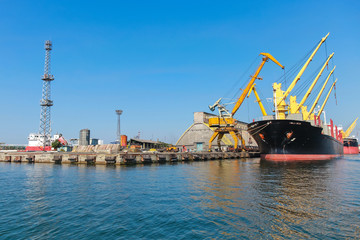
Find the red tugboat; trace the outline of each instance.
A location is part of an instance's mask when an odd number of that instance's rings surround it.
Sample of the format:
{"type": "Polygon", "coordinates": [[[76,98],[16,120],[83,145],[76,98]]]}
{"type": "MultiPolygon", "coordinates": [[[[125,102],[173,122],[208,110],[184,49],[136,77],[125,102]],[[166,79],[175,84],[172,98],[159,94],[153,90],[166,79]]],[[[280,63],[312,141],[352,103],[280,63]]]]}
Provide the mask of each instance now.
{"type": "Polygon", "coordinates": [[[330,77],[335,69],[335,66],[328,75],[310,110],[304,104],[320,77],[334,53],[329,56],[302,99],[300,103],[297,103],[296,96],[290,96],[290,100],[288,104],[285,101],[301,77],[307,67],[322,44],[328,38],[328,33],[317,45],[314,50],[297,75],[287,90],[283,91],[281,88],[281,83],[273,83],[273,99],[275,110],[275,115],[271,116],[264,115],[263,120],[248,124],[248,131],[256,141],[258,145],[262,159],[272,161],[282,161],[327,160],[344,155],[342,136],[341,132],[331,119],[329,125],[320,119],[321,113],[337,80],[334,81],[321,107],[317,112],[317,116],[313,113],[330,77]]]}
{"type": "Polygon", "coordinates": [[[344,150],[344,154],[359,154],[359,149],[358,140],[354,137],[349,137],[349,136],[355,127],[358,119],[357,117],[355,120],[344,133],[343,131],[342,134],[344,136],[343,145],[344,150]]]}

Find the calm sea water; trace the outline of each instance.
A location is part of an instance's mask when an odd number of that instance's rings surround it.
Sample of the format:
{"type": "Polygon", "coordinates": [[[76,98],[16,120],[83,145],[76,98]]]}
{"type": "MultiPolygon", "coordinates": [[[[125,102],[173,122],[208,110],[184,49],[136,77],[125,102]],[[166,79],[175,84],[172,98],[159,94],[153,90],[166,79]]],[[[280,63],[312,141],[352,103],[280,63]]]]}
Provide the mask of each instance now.
{"type": "Polygon", "coordinates": [[[0,239],[241,239],[302,239],[306,238],[325,239],[352,239],[360,237],[360,156],[352,156],[319,163],[308,163],[274,164],[263,162],[258,159],[231,160],[125,167],[68,165],[0,163],[0,239]]]}

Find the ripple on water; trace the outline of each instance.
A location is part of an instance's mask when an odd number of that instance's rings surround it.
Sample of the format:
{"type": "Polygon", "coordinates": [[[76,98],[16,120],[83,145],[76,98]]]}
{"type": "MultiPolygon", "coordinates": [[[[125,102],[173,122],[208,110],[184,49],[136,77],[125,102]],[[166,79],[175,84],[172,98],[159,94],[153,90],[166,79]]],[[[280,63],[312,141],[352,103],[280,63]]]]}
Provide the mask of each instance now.
{"type": "Polygon", "coordinates": [[[256,159],[197,162],[172,165],[153,165],[129,167],[117,167],[73,165],[27,164],[0,163],[0,184],[1,188],[0,207],[0,239],[80,239],[97,238],[102,239],[131,238],[154,239],[229,239],[247,238],[252,239],[264,238],[283,239],[326,238],[341,239],[359,237],[360,195],[360,159],[358,155],[332,161],[309,163],[274,164],[256,159]]]}

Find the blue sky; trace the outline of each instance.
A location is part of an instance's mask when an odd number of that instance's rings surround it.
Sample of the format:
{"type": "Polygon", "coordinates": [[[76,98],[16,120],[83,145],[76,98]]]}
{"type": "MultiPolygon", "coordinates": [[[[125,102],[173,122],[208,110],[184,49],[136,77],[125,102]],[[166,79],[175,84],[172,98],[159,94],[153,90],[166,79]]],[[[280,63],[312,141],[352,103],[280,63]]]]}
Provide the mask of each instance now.
{"type": "MultiPolygon", "coordinates": [[[[26,143],[28,134],[38,131],[44,57],[44,41],[49,39],[53,42],[52,61],[52,72],[56,78],[52,85],[52,123],[53,133],[63,133],[66,138],[78,137],[80,128],[89,128],[92,136],[111,142],[116,136],[116,120],[115,109],[124,109],[121,119],[121,132],[133,138],[140,130],[141,138],[175,142],[193,121],[193,112],[204,111],[220,97],[232,97],[260,63],[259,52],[269,52],[282,64],[290,68],[307,54],[323,36],[330,32],[327,42],[320,50],[304,75],[303,79],[309,78],[331,52],[336,52],[331,65],[336,65],[335,77],[339,79],[336,92],[337,102],[332,94],[326,108],[326,115],[337,123],[346,126],[359,115],[359,89],[360,37],[360,2],[356,1],[69,1],[30,1],[0,0],[0,67],[1,95],[0,142],[11,143],[26,143]]],[[[272,94],[271,84],[285,74],[278,66],[268,62],[260,75],[265,79],[258,82],[258,88],[265,98],[270,98],[272,94]]],[[[235,116],[242,121],[249,121],[260,116],[258,107],[251,96],[235,116]]]]}

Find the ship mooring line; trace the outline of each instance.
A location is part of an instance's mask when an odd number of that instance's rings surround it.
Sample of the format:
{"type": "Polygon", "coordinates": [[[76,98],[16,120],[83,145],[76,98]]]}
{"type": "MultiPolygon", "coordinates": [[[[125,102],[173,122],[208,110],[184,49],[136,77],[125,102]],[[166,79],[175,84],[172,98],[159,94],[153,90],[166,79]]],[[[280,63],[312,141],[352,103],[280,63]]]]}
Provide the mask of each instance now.
{"type": "Polygon", "coordinates": [[[267,126],[271,124],[271,122],[268,122],[264,124],[254,128],[255,129],[253,129],[249,131],[248,129],[249,133],[250,131],[253,132],[251,131],[256,130],[258,131],[251,133],[254,134],[256,134],[267,127],[267,126]],[[261,129],[258,129],[259,128],[261,129]]]}

